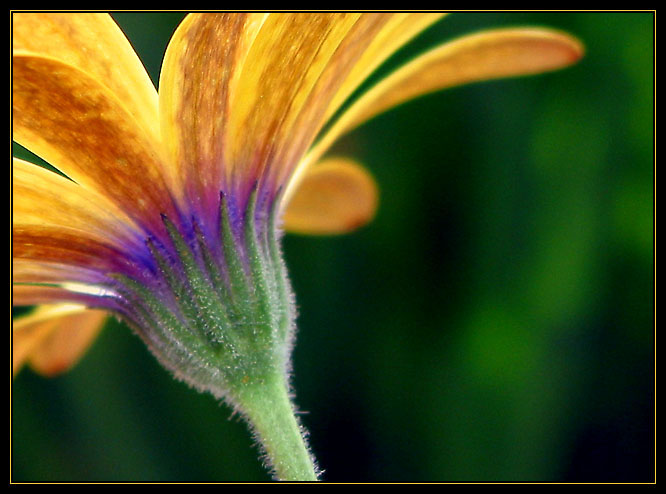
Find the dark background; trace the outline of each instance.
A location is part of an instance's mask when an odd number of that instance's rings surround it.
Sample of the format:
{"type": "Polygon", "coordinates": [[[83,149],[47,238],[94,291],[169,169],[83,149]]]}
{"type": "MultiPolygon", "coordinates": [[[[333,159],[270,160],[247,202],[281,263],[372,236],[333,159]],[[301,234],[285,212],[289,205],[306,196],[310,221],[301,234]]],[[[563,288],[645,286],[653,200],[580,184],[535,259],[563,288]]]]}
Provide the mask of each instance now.
{"type": "MultiPolygon", "coordinates": [[[[526,78],[476,84],[423,97],[376,118],[341,141],[333,151],[359,159],[374,172],[382,191],[380,211],[374,223],[351,235],[327,239],[287,235],[284,248],[300,312],[294,362],[297,401],[315,453],[328,481],[651,481],[654,477],[654,48],[653,13],[458,13],[444,19],[388,62],[393,65],[452,37],[484,28],[520,25],[546,25],[573,33],[585,42],[588,54],[577,66],[560,72],[526,78]]],[[[47,380],[26,369],[12,382],[12,481],[268,481],[244,424],[208,395],[201,395],[171,378],[125,326],[111,321],[82,362],[65,376],[47,380]]],[[[114,13],[156,82],[164,49],[182,14],[176,13],[114,13]]]]}

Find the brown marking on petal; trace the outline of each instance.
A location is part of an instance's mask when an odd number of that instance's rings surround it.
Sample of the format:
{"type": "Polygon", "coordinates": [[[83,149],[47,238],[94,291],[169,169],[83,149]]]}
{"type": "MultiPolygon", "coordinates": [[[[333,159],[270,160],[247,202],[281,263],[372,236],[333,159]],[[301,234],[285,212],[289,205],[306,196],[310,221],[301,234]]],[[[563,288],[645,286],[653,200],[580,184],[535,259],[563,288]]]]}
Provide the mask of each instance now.
{"type": "Polygon", "coordinates": [[[127,213],[145,225],[159,222],[159,212],[173,214],[173,207],[160,170],[159,156],[150,138],[136,125],[134,120],[111,93],[95,81],[73,67],[54,60],[27,54],[15,54],[13,58],[13,123],[14,139],[59,169],[77,183],[92,188],[105,195],[127,213]]]}
{"type": "Polygon", "coordinates": [[[21,259],[32,260],[49,263],[58,263],[64,265],[82,267],[103,272],[117,268],[122,265],[127,254],[109,245],[92,238],[87,237],[79,231],[33,225],[28,226],[14,225],[12,232],[12,240],[13,258],[17,260],[21,259]]]}
{"type": "Polygon", "coordinates": [[[263,25],[245,60],[238,84],[238,89],[233,97],[228,130],[229,160],[233,163],[232,178],[237,186],[257,179],[270,158],[281,151],[281,147],[288,144],[287,135],[323,71],[340,44],[359,19],[360,14],[300,13],[293,14],[281,13],[271,15],[263,25]]]}
{"type": "Polygon", "coordinates": [[[163,136],[174,166],[173,171],[191,203],[212,198],[218,194],[225,180],[225,151],[224,130],[228,115],[229,99],[243,59],[265,15],[254,13],[247,14],[207,13],[203,14],[190,14],[180,25],[168,46],[160,79],[160,104],[163,136]]]}
{"type": "Polygon", "coordinates": [[[81,13],[29,12],[12,14],[12,46],[14,51],[28,51],[38,55],[51,57],[78,68],[110,89],[140,123],[157,137],[159,132],[158,125],[157,94],[154,86],[138,57],[127,39],[110,15],[106,13],[81,13]]]}

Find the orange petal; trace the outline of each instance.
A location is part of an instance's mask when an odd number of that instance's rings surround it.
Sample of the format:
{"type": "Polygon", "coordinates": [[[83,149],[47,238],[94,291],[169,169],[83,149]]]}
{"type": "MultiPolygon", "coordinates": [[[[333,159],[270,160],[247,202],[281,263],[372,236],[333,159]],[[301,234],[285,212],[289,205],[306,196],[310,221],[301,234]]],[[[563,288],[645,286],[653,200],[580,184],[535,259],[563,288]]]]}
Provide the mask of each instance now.
{"type": "Polygon", "coordinates": [[[336,158],[326,160],[310,168],[286,208],[284,219],[285,229],[291,232],[310,234],[337,234],[349,232],[366,224],[374,217],[378,203],[378,191],[375,181],[365,169],[356,163],[345,159],[336,158]]]}
{"type": "Polygon", "coordinates": [[[242,185],[266,175],[265,167],[274,166],[273,173],[278,181],[300,157],[323,124],[323,116],[333,96],[358,58],[389,17],[385,14],[279,13],[270,15],[265,21],[245,59],[235,93],[232,97],[226,137],[227,160],[231,165],[232,182],[242,185]]]}
{"type": "Polygon", "coordinates": [[[88,309],[84,306],[74,304],[41,306],[34,312],[13,322],[12,344],[13,348],[13,374],[17,372],[27,360],[33,368],[44,375],[51,376],[67,370],[77,362],[90,345],[102,327],[107,315],[105,311],[88,309]]]}
{"type": "Polygon", "coordinates": [[[132,221],[104,196],[82,187],[68,179],[34,164],[14,158],[12,172],[12,209],[14,225],[37,225],[81,230],[83,234],[93,237],[101,241],[110,240],[123,244],[131,242],[131,231],[136,229],[132,221]]]}
{"type": "Polygon", "coordinates": [[[12,13],[12,31],[13,51],[26,51],[60,60],[79,69],[110,89],[141,124],[157,137],[159,129],[157,92],[141,62],[127,39],[110,15],[105,13],[60,13],[30,12],[30,13],[12,13]]]}
{"type": "Polygon", "coordinates": [[[179,185],[178,192],[188,188],[188,201],[197,200],[207,193],[218,196],[224,174],[223,163],[224,142],[222,138],[225,124],[229,117],[228,103],[235,86],[247,52],[267,14],[252,13],[248,14],[207,14],[189,14],[179,26],[168,45],[161,71],[159,99],[163,141],[174,164],[174,179],[179,185]]]}
{"type": "Polygon", "coordinates": [[[498,29],[466,36],[438,47],[417,58],[384,79],[354,102],[323,136],[304,161],[303,166],[317,161],[330,146],[342,135],[379,113],[415,97],[437,90],[473,82],[497,78],[533,74],[566,67],[578,61],[583,56],[583,48],[580,42],[571,36],[548,29],[519,28],[515,29],[498,29]]]}
{"type": "Polygon", "coordinates": [[[157,144],[142,130],[113,93],[83,72],[57,60],[26,53],[14,53],[12,70],[13,94],[13,133],[14,140],[44,159],[80,185],[95,190],[111,199],[128,214],[145,223],[162,224],[158,213],[163,212],[175,217],[168,192],[162,176],[157,144]]]}

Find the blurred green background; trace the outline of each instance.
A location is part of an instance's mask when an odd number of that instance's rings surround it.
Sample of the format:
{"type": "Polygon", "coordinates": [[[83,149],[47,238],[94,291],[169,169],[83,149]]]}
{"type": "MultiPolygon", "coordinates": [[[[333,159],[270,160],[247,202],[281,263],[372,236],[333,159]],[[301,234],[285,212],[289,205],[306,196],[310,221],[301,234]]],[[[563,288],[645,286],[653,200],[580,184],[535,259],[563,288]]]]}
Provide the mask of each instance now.
{"type": "MultiPolygon", "coordinates": [[[[294,384],[311,444],[328,481],[652,481],[654,473],[654,15],[650,13],[459,13],[443,19],[388,62],[393,66],[442,41],[483,28],[540,24],[568,31],[584,41],[588,52],[580,64],[564,71],[526,78],[476,84],[423,97],[378,117],[339,142],[334,153],[357,157],[373,171],[382,190],[380,213],[372,224],[350,236],[330,238],[286,236],[284,248],[299,308],[294,384]]],[[[12,383],[12,481],[268,481],[244,424],[210,396],[199,394],[171,378],[126,327],[112,321],[80,364],[71,373],[48,381],[25,369],[12,383]]],[[[176,13],[114,13],[156,82],[164,49],[182,14],[176,13]]]]}

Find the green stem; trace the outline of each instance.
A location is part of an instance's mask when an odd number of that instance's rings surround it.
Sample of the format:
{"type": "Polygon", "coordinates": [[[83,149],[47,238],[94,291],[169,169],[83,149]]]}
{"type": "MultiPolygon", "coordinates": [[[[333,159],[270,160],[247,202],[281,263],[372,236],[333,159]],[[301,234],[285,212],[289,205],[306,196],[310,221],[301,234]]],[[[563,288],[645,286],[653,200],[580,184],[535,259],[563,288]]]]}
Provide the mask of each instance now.
{"type": "Polygon", "coordinates": [[[254,430],[265,451],[278,480],[289,481],[317,481],[317,476],[313,460],[307,448],[303,435],[303,430],[298,423],[294,414],[294,410],[289,398],[286,385],[282,376],[276,376],[259,382],[246,384],[235,394],[244,413],[254,430]]]}

